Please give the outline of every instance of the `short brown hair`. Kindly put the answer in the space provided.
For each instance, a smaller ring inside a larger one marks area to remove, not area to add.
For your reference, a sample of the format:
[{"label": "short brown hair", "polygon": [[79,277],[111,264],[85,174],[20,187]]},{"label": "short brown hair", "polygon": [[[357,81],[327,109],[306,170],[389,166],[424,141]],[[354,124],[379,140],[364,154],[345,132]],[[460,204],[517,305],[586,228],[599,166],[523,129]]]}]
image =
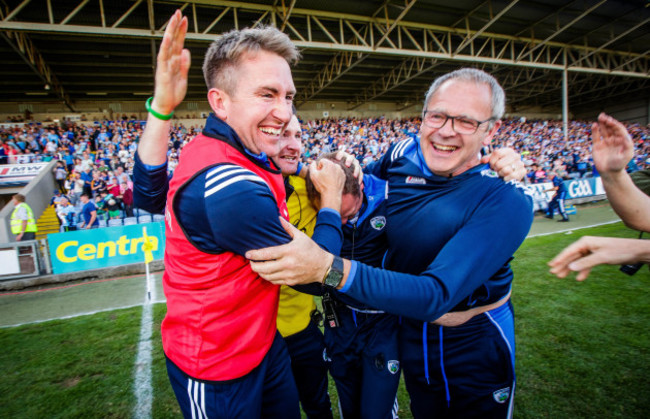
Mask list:
[{"label": "short brown hair", "polygon": [[204,58],[203,69],[204,78],[208,89],[215,87],[223,90],[230,94],[234,91],[236,76],[233,70],[247,53],[256,53],[260,51],[266,51],[274,53],[285,59],[290,66],[297,63],[300,57],[299,51],[287,35],[276,28],[271,26],[262,26],[255,28],[247,28],[240,30],[233,30],[226,33],[211,44]]},{"label": "short brown hair", "polygon": [[[354,166],[347,167],[344,162],[336,159],[337,153],[333,152],[321,154],[317,160],[317,162],[323,159],[327,159],[339,165],[343,170],[346,176],[346,178],[342,194],[351,194],[356,197],[362,196],[358,178],[354,177]],[[316,188],[311,180],[310,176],[308,175],[305,180],[306,184],[306,189],[309,200],[313,203],[316,199],[320,200],[320,193]]]},{"label": "short brown hair", "polygon": [[26,199],[24,195],[19,193],[18,193],[13,196],[13,197],[15,200],[21,203],[24,203]]}]

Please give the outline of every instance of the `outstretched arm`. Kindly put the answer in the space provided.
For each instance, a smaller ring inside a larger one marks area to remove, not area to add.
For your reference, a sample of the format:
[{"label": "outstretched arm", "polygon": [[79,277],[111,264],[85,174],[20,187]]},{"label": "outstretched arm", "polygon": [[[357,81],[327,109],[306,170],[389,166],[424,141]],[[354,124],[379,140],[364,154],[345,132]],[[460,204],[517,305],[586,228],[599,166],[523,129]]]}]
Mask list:
[{"label": "outstretched arm", "polygon": [[564,278],[572,271],[578,273],[576,279],[581,281],[587,278],[592,268],[597,265],[606,264],[616,265],[641,262],[650,263],[650,240],[628,239],[585,236],[566,248],[547,264],[551,267],[550,272],[560,278]]},{"label": "outstretched arm", "polygon": [[[183,48],[188,25],[187,17],[183,17],[178,9],[169,21],[158,53],[155,80],[155,90],[151,108],[158,113],[166,115],[172,112],[183,100],[187,89],[187,77],[190,65],[190,51]],[[144,133],[138,147],[138,153],[142,162],[146,165],[156,166],[165,164],[171,121],[162,121],[149,113]]]},{"label": "outstretched arm", "polygon": [[625,170],[627,163],[633,158],[634,152],[632,141],[624,125],[615,119],[601,112],[598,118],[598,122],[592,125],[593,158],[602,180],[608,198],[612,207],[628,227],[644,231],[650,231],[650,198],[635,186],[632,180]]}]

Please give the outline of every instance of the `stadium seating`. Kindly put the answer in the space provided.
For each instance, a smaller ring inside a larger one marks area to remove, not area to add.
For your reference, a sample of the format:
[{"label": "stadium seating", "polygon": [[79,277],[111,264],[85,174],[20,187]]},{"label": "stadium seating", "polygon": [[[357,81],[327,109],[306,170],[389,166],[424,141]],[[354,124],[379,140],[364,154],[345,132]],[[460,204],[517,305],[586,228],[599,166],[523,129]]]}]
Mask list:
[{"label": "stadium seating", "polygon": [[116,219],[109,219],[108,221],[108,225],[109,227],[118,226],[122,226],[123,224],[123,220],[120,218]]},{"label": "stadium seating", "polygon": [[147,214],[145,215],[141,215],[137,217],[138,221],[138,223],[148,223],[152,222],[152,218],[151,214]]}]

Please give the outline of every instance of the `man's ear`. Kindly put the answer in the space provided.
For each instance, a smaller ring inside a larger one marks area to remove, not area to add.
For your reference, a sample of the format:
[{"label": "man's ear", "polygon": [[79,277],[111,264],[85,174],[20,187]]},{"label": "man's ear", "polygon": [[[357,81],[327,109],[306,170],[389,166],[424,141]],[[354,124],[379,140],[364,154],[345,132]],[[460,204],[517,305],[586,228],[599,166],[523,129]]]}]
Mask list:
[{"label": "man's ear", "polygon": [[486,136],[483,140],[483,144],[487,146],[487,145],[491,144],[493,138],[502,124],[502,120],[497,120],[492,127],[488,132]]},{"label": "man's ear", "polygon": [[207,98],[211,108],[217,117],[225,122],[227,119],[229,106],[230,104],[230,98],[228,94],[223,90],[213,87],[208,92]]}]

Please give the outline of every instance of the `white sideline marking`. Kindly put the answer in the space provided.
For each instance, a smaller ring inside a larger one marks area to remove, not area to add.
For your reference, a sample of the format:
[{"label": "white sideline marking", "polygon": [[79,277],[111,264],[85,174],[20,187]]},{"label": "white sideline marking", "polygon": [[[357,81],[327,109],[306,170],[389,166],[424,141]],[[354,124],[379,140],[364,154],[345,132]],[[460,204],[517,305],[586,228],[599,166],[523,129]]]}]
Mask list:
[{"label": "white sideline marking", "polygon": [[155,294],[155,280],[152,280],[147,274],[141,326],[139,347],[135,365],[135,371],[134,390],[136,398],[136,403],[133,414],[133,417],[137,419],[148,419],[152,417],[151,411],[153,398],[152,394],[153,392],[151,383],[152,345],[151,339],[153,327],[153,304],[149,297]]},{"label": "white sideline marking", "polygon": [[621,222],[620,218],[619,220],[605,222],[601,223],[573,228],[551,232],[545,233],[541,233],[527,236],[526,238],[538,237],[569,232],[578,230],[583,229],[596,227]]},{"label": "white sideline marking", "polygon": [[[124,309],[142,306],[144,304],[135,304],[131,305],[113,307],[94,311],[92,311],[77,313],[69,315],[38,320],[15,324],[9,325],[0,325],[0,329],[5,328],[19,327],[24,325],[28,325],[42,323],[51,321],[58,320],[70,319],[83,316],[90,315]],[[153,303],[166,303],[166,299],[161,300],[153,301]]]}]

